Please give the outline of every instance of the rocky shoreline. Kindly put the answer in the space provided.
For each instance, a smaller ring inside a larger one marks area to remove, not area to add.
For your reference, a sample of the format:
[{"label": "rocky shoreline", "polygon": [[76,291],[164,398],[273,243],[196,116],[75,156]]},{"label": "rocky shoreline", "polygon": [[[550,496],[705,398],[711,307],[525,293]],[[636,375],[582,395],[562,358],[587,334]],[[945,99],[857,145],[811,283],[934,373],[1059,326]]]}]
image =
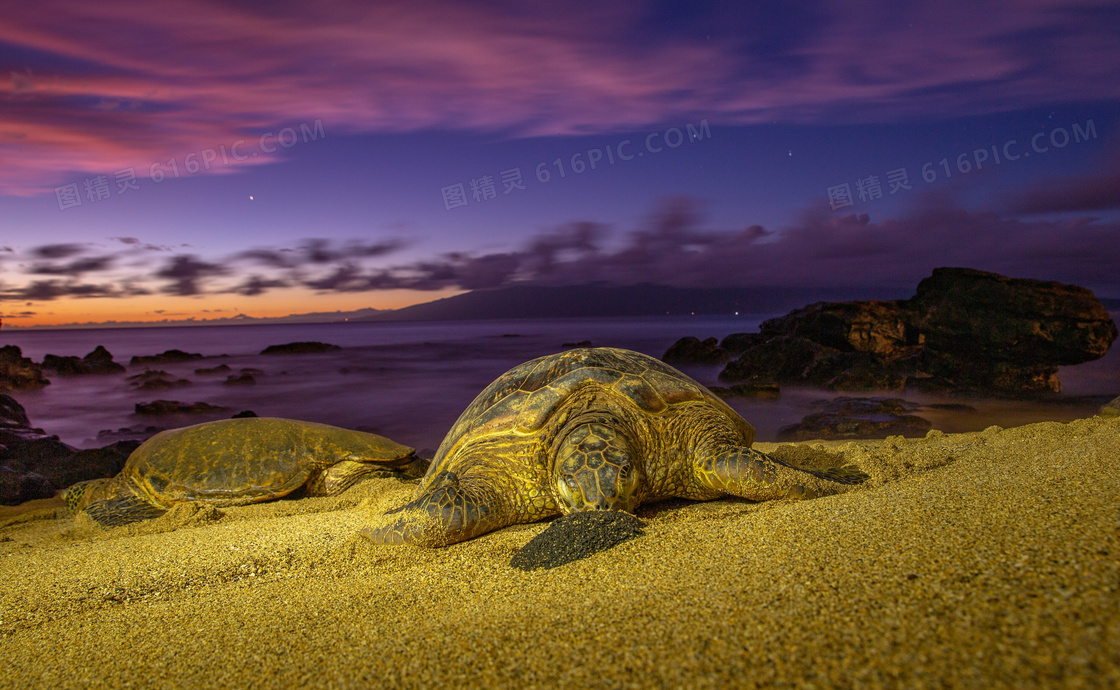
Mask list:
[{"label": "rocky shoreline", "polygon": [[1012,278],[966,268],[940,268],[920,282],[913,298],[895,301],[819,302],[762,323],[758,333],[733,333],[717,343],[715,339],[681,338],[662,357],[670,364],[725,364],[719,379],[734,384],[809,386],[849,392],[914,390],[928,392],[1019,398],[1053,397],[1061,391],[1057,367],[1085,363],[1103,357],[1117,337],[1117,326],[1100,301],[1087,289],[1053,282]]}]

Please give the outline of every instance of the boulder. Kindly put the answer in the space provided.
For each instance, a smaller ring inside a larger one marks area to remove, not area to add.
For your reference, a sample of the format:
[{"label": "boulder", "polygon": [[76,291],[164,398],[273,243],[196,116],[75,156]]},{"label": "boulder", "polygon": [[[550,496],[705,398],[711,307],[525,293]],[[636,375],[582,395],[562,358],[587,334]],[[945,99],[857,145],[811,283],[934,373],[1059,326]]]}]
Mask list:
[{"label": "boulder", "polygon": [[1088,289],[1050,281],[1008,278],[997,274],[962,268],[939,268],[919,283],[915,296],[900,303],[928,349],[978,360],[991,359],[1031,366],[1049,365],[1056,366],[1073,365],[1097,359],[1105,354],[1118,336],[1117,326],[1099,300]]},{"label": "boulder", "polygon": [[339,346],[320,342],[310,341],[304,342],[294,342],[285,344],[268,346],[258,354],[265,355],[290,354],[298,354],[319,353],[341,349]]},{"label": "boulder", "polygon": [[711,392],[722,398],[732,398],[739,397],[769,399],[779,399],[781,396],[780,389],[777,385],[771,384],[736,384],[729,387],[712,386],[708,387]]},{"label": "boulder", "polygon": [[733,333],[726,336],[719,344],[719,348],[731,356],[737,356],[754,346],[762,343],[765,339],[761,333]]},{"label": "boulder", "polygon": [[708,338],[702,341],[697,338],[689,336],[680,339],[669,348],[662,357],[662,361],[674,365],[706,365],[723,363],[729,360],[730,356],[720,349],[716,337]]},{"label": "boulder", "polygon": [[135,403],[135,414],[143,416],[157,416],[177,414],[203,414],[224,412],[227,408],[203,402],[188,403],[166,400],[156,400],[149,403]]},{"label": "boulder", "polygon": [[1100,415],[1106,417],[1120,416],[1120,397],[1117,398],[1102,406],[1100,411]]},{"label": "boulder", "polygon": [[17,346],[9,345],[0,348],[0,391],[7,390],[16,390],[35,389],[44,387],[50,383],[45,377],[41,366],[22,356],[22,350]]},{"label": "boulder", "polygon": [[253,385],[257,382],[256,381],[253,375],[249,373],[243,373],[239,375],[230,375],[221,385],[230,386]]},{"label": "boulder", "polygon": [[202,359],[203,355],[196,353],[189,353],[176,349],[171,349],[159,354],[150,356],[133,356],[130,361],[130,365],[159,365],[177,363]]},{"label": "boulder", "polygon": [[873,301],[813,304],[762,323],[758,334],[738,334],[721,349],[741,352],[721,373],[720,380],[789,383],[855,391],[911,389],[926,392],[1028,397],[1051,396],[1061,391],[1057,367],[1085,362],[1103,356],[1117,337],[1117,327],[1101,303],[1086,289],[1054,282],[1011,278],[970,269],[941,267],[920,283],[913,298],[893,302]]},{"label": "boulder", "polygon": [[113,357],[104,347],[99,345],[82,359],[76,356],[59,356],[51,354],[45,355],[42,365],[44,369],[52,371],[62,376],[73,376],[115,374],[125,372],[125,367],[113,361]]},{"label": "boulder", "polygon": [[119,472],[128,456],[138,443],[134,442],[118,442],[102,448],[79,451],[60,441],[57,436],[48,435],[41,429],[32,428],[21,405],[9,396],[0,394],[0,504],[14,505],[28,500],[51,497],[58,491],[76,482],[102,477],[112,476]]},{"label": "boulder", "polygon": [[857,352],[870,353],[883,358],[893,358],[906,353],[909,344],[905,315],[897,302],[867,301],[863,302],[830,303],[820,302],[793,311],[785,316],[767,320],[760,325],[760,335],[767,340],[778,337],[801,337],[843,352]]},{"label": "boulder", "polygon": [[731,382],[774,383],[808,383],[805,377],[810,368],[819,361],[837,354],[838,350],[798,336],[781,336],[766,341],[747,350],[737,359],[729,363],[719,375],[720,380]]},{"label": "boulder", "polygon": [[896,398],[866,398],[840,397],[830,401],[820,401],[825,410],[805,416],[801,422],[779,429],[778,440],[785,441],[883,438],[893,435],[901,435],[910,437],[923,436],[933,426],[927,419],[909,413],[919,408],[917,404]]},{"label": "boulder", "polygon": [[226,364],[222,364],[215,367],[209,368],[203,368],[195,369],[194,373],[197,375],[220,375],[227,374],[233,370]]}]

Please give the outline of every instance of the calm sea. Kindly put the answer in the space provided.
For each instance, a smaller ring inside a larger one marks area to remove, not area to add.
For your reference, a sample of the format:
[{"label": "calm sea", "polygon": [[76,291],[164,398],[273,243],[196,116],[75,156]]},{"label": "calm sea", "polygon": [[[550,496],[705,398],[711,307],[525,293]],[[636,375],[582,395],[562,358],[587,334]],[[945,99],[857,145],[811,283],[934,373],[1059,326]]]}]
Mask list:
[{"label": "calm sea", "polygon": [[[486,385],[511,367],[535,357],[560,351],[565,343],[589,340],[596,346],[626,347],[658,358],[682,335],[721,338],[733,332],[754,331],[767,314],[730,317],[678,317],[401,323],[349,323],[0,332],[0,344],[20,345],[25,355],[40,362],[45,354],[82,356],[102,344],[125,366],[134,355],[152,355],[174,348],[204,355],[202,360],[156,367],[193,385],[162,391],[138,391],[122,375],[67,378],[53,376],[51,385],[41,390],[15,393],[34,424],[80,448],[104,445],[112,439],[98,439],[98,431],[152,425],[172,427],[224,417],[246,409],[261,415],[293,418],[373,431],[421,449],[434,449],[459,414]],[[945,432],[979,430],[993,424],[1008,426],[1043,420],[1066,420],[1092,414],[1099,405],[1012,402],[971,399],[963,401],[977,409],[971,412],[919,411]],[[779,401],[733,399],[728,402],[759,430],[759,440],[774,440],[778,429],[814,411],[813,401],[835,397],[830,392],[785,388]],[[1120,348],[1115,348],[1103,359],[1061,371],[1065,393],[1072,395],[1115,395],[1120,392]],[[221,415],[163,418],[136,417],[133,405],[157,399],[206,402],[230,408]],[[266,346],[298,341],[323,341],[343,348],[323,354],[260,356]],[[236,374],[243,368],[259,369],[254,386],[224,386],[225,377],[198,375],[194,370],[226,363]],[[684,371],[706,385],[716,385],[719,367],[688,367]],[[907,393],[904,398],[923,403],[962,401]],[[128,375],[141,373],[148,367],[129,367]]]}]

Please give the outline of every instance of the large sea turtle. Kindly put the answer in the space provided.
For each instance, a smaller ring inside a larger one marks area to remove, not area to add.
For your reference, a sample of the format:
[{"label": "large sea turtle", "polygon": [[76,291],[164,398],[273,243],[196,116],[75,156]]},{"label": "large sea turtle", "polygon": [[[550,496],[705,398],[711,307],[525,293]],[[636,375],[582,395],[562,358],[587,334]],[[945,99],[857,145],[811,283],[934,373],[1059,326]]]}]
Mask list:
[{"label": "large sea turtle", "polygon": [[364,475],[379,468],[403,467],[416,460],[412,449],[380,436],[316,423],[274,418],[240,418],[206,423],[160,432],[136,448],[117,477],[80,482],[64,490],[63,497],[74,512],[85,511],[102,526],[114,526],[158,516],[177,503],[200,500],[217,506],[241,505],[280,498],[303,486],[306,495],[337,495]]},{"label": "large sea turtle", "polygon": [[791,467],[749,447],[756,436],[753,427],[703,386],[668,365],[640,353],[614,348],[580,348],[531,360],[502,375],[477,396],[447,434],[411,502],[382,515],[361,532],[375,542],[441,546],[459,542],[502,527],[585,510],[634,510],[640,503],[673,497],[704,500],[730,494],[754,500],[814,497],[844,491],[867,476],[854,471],[810,472]]}]

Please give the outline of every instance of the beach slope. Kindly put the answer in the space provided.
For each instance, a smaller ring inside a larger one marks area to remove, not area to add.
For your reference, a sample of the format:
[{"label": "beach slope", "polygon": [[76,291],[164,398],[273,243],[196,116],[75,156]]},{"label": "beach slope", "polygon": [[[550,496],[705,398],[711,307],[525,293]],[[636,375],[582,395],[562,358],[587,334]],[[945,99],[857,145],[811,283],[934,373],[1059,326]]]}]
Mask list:
[{"label": "beach slope", "polygon": [[368,480],[340,497],[291,500],[227,509],[181,506],[154,520],[108,531],[68,514],[55,499],[0,512],[0,684],[4,687],[371,687],[446,686],[769,687],[1117,687],[1120,681],[1120,418],[1098,418],[954,435],[932,432],[924,439],[834,443],[758,444],[785,460],[809,466],[852,463],[873,477],[851,493],[803,502],[752,503],[738,499],[642,506],[645,535],[555,570],[519,571],[508,562],[546,524],[520,525],[440,550],[373,545],[356,533],[374,514],[407,501],[415,485],[390,478]]}]

